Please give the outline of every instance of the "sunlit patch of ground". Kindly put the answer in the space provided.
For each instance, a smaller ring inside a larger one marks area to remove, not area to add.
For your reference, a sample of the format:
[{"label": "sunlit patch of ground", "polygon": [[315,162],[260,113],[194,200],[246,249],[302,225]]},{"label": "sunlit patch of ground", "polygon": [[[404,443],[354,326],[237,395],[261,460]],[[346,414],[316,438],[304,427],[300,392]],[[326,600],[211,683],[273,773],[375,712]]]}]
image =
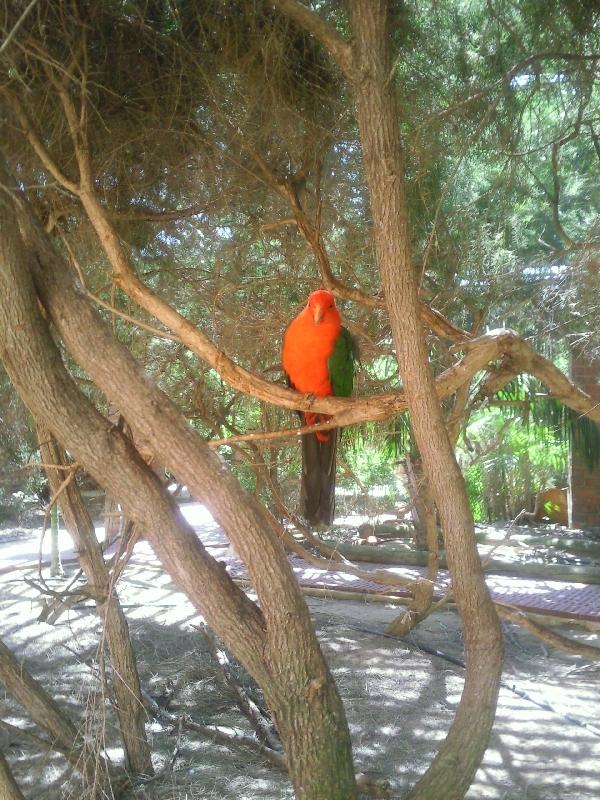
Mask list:
[{"label": "sunlit patch of ground", "polygon": [[[462,668],[425,650],[436,650],[455,658],[462,658],[461,628],[453,611],[438,612],[416,629],[405,643],[379,635],[399,609],[383,605],[308,599],[321,641],[345,701],[358,771],[372,772],[389,780],[400,797],[426,767],[450,725],[462,688]],[[492,741],[467,798],[486,800],[596,800],[600,795],[599,665],[550,649],[513,625],[505,626],[507,651],[506,666]],[[150,565],[133,565],[126,570],[118,591],[130,624],[144,686],[160,703],[179,684],[169,710],[175,714],[186,713],[202,723],[245,726],[231,699],[222,691],[202,640],[195,628],[200,619],[188,600],[174,589],[168,577]],[[116,762],[122,756],[113,713],[102,701],[97,678],[96,660],[99,624],[91,604],[77,605],[52,626],[35,621],[41,606],[39,595],[22,581],[36,570],[0,574],[0,615],[3,640],[20,656],[35,676],[79,722],[83,705],[105,719],[105,747]],[[176,757],[172,759],[178,734],[149,720],[157,770],[166,769],[158,781],[137,788],[129,797],[151,800],[256,800],[282,800],[293,796],[285,778],[252,753],[228,748],[182,734]],[[52,800],[80,794],[61,756],[39,750],[0,731],[0,747],[5,753],[28,800]],[[215,546],[225,542],[209,516],[194,506],[183,507]],[[0,716],[13,724],[30,726],[17,706],[5,697],[0,697]],[[562,625],[560,631],[599,647],[597,633]],[[1,560],[12,543],[0,547]]]}]

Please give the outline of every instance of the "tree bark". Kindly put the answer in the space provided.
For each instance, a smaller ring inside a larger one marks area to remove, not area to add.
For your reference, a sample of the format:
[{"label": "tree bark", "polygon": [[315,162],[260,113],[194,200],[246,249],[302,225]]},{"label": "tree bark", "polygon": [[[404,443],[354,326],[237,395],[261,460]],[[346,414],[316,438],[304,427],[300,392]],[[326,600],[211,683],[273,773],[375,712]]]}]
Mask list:
[{"label": "tree bark", "polygon": [[[126,619],[105,564],[102,549],[96,537],[94,525],[75,482],[70,480],[57,499],[67,528],[72,537],[79,555],[80,564],[96,602],[98,615],[102,621],[113,671],[112,685],[121,734],[124,746],[126,769],[135,775],[153,775],[150,749],[145,732],[145,714],[134,652]],[[47,428],[38,422],[37,433],[42,463],[65,466],[69,463],[64,452]],[[47,469],[46,473],[52,494],[56,494],[62,481],[63,470]]]},{"label": "tree bark", "polygon": [[349,0],[353,37],[354,73],[353,78],[359,127],[373,219],[375,247],[395,345],[415,438],[444,530],[446,555],[452,577],[455,600],[464,625],[466,673],[465,685],[455,719],[433,762],[410,794],[410,798],[435,798],[453,800],[464,797],[485,752],[494,718],[502,666],[502,633],[498,618],[486,588],[481,562],[477,553],[474,528],[463,477],[457,464],[436,393],[424,334],[419,317],[418,286],[411,259],[408,213],[404,191],[403,164],[399,120],[392,69],[389,0]]},{"label": "tree bark", "polygon": [[25,800],[24,796],[20,790],[13,776],[9,766],[2,752],[0,752],[0,797],[4,800]]},{"label": "tree bark", "polygon": [[32,677],[23,664],[19,662],[7,646],[0,639],[0,682],[8,693],[22,706],[29,716],[41,729],[47,733],[54,749],[63,754],[76,769],[83,774],[87,784],[97,788],[99,794],[103,794],[101,787],[106,776],[104,763],[98,771],[95,757],[89,758],[84,750],[83,743],[78,736],[75,726],[45,689]]},{"label": "tree bark", "polygon": [[466,682],[454,722],[434,761],[410,794],[412,800],[424,798],[455,800],[464,797],[485,752],[494,718],[503,658],[502,636],[499,621],[485,585],[481,563],[476,548],[473,523],[464,482],[449,439],[429,365],[427,347],[419,316],[418,284],[411,261],[408,213],[404,189],[403,158],[391,52],[390,0],[348,0],[352,35],[352,52],[339,57],[339,45],[332,46],[331,36],[323,34],[323,21],[306,23],[312,13],[299,0],[275,0],[277,6],[288,12],[297,23],[313,33],[325,45],[353,86],[373,221],[375,249],[401,375],[416,442],[444,530],[446,549],[456,602],[465,629]]},{"label": "tree bark", "polygon": [[[279,539],[280,527],[264,508],[243,490],[218,458],[194,432],[164,394],[151,384],[127,350],[114,338],[85,297],[74,285],[71,273],[27,214],[25,201],[19,197],[19,220],[33,250],[27,250],[18,236],[14,207],[7,203],[0,218],[0,351],[7,372],[25,403],[88,472],[118,499],[128,517],[144,528],[157,555],[176,583],[185,591],[234,655],[245,665],[263,689],[288,755],[289,771],[298,798],[348,800],[357,797],[350,742],[343,705],[318,644],[305,603]],[[31,268],[43,300],[71,352],[128,419],[132,419],[156,455],[201,500],[205,501],[246,563],[261,603],[261,611],[235,586],[224,569],[206,552],[168,494],[128,440],[92,407],[67,374],[45,324],[37,310],[37,297],[27,269]],[[0,184],[12,185],[7,175],[0,175]]]}]

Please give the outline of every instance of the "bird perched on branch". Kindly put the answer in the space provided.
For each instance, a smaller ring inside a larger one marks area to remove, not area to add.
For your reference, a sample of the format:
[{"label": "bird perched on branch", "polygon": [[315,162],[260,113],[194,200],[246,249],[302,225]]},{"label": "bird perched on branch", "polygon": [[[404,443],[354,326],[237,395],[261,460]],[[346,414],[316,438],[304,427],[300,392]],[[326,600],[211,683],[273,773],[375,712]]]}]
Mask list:
[{"label": "bird perched on branch", "polygon": [[[332,294],[324,289],[310,293],[306,306],[289,325],[284,333],[282,357],[284,370],[290,385],[299,392],[319,397],[326,396],[348,396],[352,393],[354,370],[354,345],[351,335],[342,325],[341,318]],[[340,430],[334,429],[302,435],[301,513],[311,525],[332,524],[335,506],[336,452]],[[310,425],[329,419],[328,415],[303,412],[304,423]]]}]

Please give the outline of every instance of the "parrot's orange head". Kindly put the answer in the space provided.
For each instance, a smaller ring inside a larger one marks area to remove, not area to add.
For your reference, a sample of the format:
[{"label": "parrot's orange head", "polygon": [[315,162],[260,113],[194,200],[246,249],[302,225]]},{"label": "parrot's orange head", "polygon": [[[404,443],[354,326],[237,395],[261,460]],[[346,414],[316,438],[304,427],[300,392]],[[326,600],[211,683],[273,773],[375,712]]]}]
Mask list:
[{"label": "parrot's orange head", "polygon": [[315,324],[319,324],[324,321],[335,320],[339,320],[339,313],[336,308],[335,299],[332,293],[323,289],[312,292],[309,296],[307,306],[309,312],[313,319]]}]

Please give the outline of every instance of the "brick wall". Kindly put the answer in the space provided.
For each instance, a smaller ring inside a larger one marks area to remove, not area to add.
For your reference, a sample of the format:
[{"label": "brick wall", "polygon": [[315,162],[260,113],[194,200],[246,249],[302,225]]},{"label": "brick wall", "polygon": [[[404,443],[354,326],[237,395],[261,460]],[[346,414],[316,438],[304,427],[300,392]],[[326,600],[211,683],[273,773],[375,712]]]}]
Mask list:
[{"label": "brick wall", "polygon": [[[595,528],[600,529],[600,465],[591,472],[586,466],[581,456],[572,452],[570,457],[569,494],[569,526],[577,528]],[[571,362],[571,377],[573,382],[589,394],[594,399],[600,403],[600,360],[592,361],[584,356],[573,354]]]}]

